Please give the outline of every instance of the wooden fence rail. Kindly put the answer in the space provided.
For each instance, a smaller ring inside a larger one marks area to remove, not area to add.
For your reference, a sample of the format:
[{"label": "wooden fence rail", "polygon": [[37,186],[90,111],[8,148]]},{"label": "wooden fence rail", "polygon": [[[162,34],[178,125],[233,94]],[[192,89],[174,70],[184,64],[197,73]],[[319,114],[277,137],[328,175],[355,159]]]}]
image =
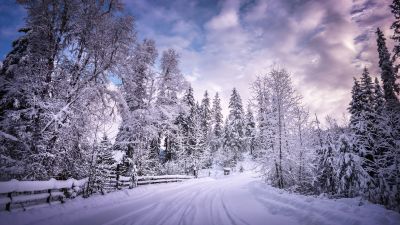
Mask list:
[{"label": "wooden fence rail", "polygon": [[71,179],[65,180],[59,180],[51,179],[47,181],[23,181],[13,180],[5,182],[0,182],[0,204],[6,206],[3,209],[11,211],[11,208],[21,208],[25,209],[30,206],[35,205],[46,203],[50,204],[56,202],[64,202],[66,198],[73,198],[82,193],[84,186],[87,182],[87,178],[80,180]]},{"label": "wooden fence rail", "polygon": [[[0,182],[0,210],[8,210],[20,208],[24,210],[35,205],[46,204],[63,203],[67,199],[71,199],[82,194],[88,182],[88,177],[80,180],[71,179],[65,180],[59,180],[51,179],[47,181],[23,181],[13,180],[4,182]],[[135,179],[130,177],[118,176],[118,180],[115,178],[110,180],[107,186],[108,191],[112,191],[120,189],[131,188],[140,185],[159,183],[178,182],[193,178],[192,176],[178,175],[165,175],[163,176],[139,176]]]},{"label": "wooden fence rail", "polygon": [[119,186],[118,184],[119,189],[130,187],[130,188],[134,187],[138,185],[142,185],[160,183],[178,182],[193,178],[195,178],[193,176],[179,175],[163,175],[161,176],[139,176],[138,175],[137,180],[135,180],[129,177],[120,176],[119,179]]}]

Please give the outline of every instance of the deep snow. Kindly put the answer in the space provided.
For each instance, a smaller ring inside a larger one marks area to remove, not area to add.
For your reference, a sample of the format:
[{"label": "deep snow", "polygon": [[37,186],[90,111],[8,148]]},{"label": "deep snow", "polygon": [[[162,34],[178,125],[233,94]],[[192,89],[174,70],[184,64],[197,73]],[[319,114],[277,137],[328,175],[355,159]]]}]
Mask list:
[{"label": "deep snow", "polygon": [[363,202],[360,206],[360,199],[347,199],[333,200],[287,193],[281,190],[273,188],[261,182],[256,174],[249,172],[227,176],[209,177],[190,180],[180,183],[175,183],[140,186],[134,189],[115,192],[102,196],[96,196],[86,199],[77,198],[66,203],[30,209],[26,211],[0,213],[0,224],[86,224],[135,224],[146,225],[169,224],[173,225],[184,224],[197,224],[202,225],[213,224],[217,225],[232,224],[286,224],[290,225],[301,224],[313,225],[358,224],[356,225],[368,224],[373,225],[400,224],[400,214],[385,209],[381,206]]}]

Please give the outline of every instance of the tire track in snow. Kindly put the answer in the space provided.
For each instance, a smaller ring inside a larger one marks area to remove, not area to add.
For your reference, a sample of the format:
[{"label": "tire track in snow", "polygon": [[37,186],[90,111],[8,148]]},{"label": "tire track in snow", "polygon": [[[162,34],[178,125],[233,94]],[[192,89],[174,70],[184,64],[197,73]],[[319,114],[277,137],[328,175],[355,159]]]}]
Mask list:
[{"label": "tire track in snow", "polygon": [[[67,203],[59,206],[67,209],[62,211],[65,214],[74,214],[77,218],[69,218],[62,222],[62,224],[75,224],[70,221],[75,221],[79,218],[84,219],[88,217],[94,217],[102,212],[107,212],[111,210],[115,210],[117,208],[122,208],[127,207],[141,200],[147,199],[154,196],[155,192],[159,191],[161,186],[163,191],[167,196],[169,192],[171,193],[179,193],[179,190],[194,187],[199,184],[198,182],[188,181],[180,183],[179,183],[178,187],[175,183],[162,184],[157,184],[145,186],[140,186],[136,188],[132,189],[127,189],[117,192],[112,192],[107,195],[95,195],[85,201],[94,201],[95,204],[87,206],[87,209],[95,208],[96,211],[87,212],[87,210],[82,211],[82,208],[78,207],[72,207],[66,208],[71,204],[76,206],[77,202],[71,201],[67,201]],[[59,214],[52,215],[50,214],[43,214],[47,217],[43,218],[38,218],[37,221],[30,221],[29,224],[44,224],[50,220],[57,220],[58,218],[63,216]],[[30,210],[29,213],[33,213],[38,212],[45,210],[49,210],[51,211],[55,209],[54,205],[46,207],[34,209]],[[109,198],[113,195],[118,195],[117,199],[110,199],[111,201],[95,202],[96,198]],[[208,181],[202,181],[201,184]],[[127,195],[121,196],[122,193]]]},{"label": "tire track in snow", "polygon": [[[213,193],[209,196],[210,200],[209,201],[209,216],[211,219],[212,217],[211,222],[213,225],[218,225],[223,223],[216,222],[222,220],[219,214],[218,213],[218,208],[216,207],[215,203],[219,193],[221,192],[221,190],[220,188],[216,188]],[[217,213],[213,213],[216,212],[217,212]]]},{"label": "tire track in snow", "polygon": [[302,224],[314,224],[318,225],[343,224],[356,225],[363,224],[363,221],[353,215],[338,211],[335,209],[321,209],[321,207],[315,207],[310,204],[304,203],[296,199],[297,196],[289,199],[288,197],[278,194],[274,191],[267,191],[263,189],[255,187],[254,183],[249,185],[253,189],[253,193],[263,193],[258,195],[254,195],[255,199],[259,201],[265,205],[273,214],[281,214],[286,216],[293,217],[302,222]]},{"label": "tire track in snow", "polygon": [[157,204],[152,204],[154,205],[149,205],[145,207],[141,208],[138,210],[132,211],[119,217],[107,222],[102,224],[103,225],[109,225],[120,224],[121,220],[124,220],[126,218],[131,217],[138,214],[148,210]]},{"label": "tire track in snow", "polygon": [[[115,212],[113,217],[122,217],[118,220],[119,224],[124,220],[130,224],[147,224],[146,220],[154,220],[154,214],[165,215],[167,216],[173,213],[165,213],[164,209],[170,209],[166,212],[172,212],[172,209],[180,206],[181,199],[185,197],[192,189],[204,185],[210,181],[205,181],[185,183],[186,184],[181,183],[178,185],[161,184],[154,187],[147,190],[147,194],[143,196],[135,198],[130,198],[124,199],[120,204],[100,208],[100,211],[96,211],[92,212],[88,215],[84,215],[75,221],[88,221],[92,218],[96,218],[96,215],[102,217],[104,213],[109,213],[109,211]],[[150,204],[153,209],[145,211],[138,215],[133,212],[131,213],[129,209],[138,211],[135,209],[145,207]],[[121,215],[121,213],[126,213],[129,215]],[[156,220],[151,224],[157,224]],[[76,224],[75,222],[66,224]],[[175,222],[170,224],[176,224]]]},{"label": "tire track in snow", "polygon": [[236,224],[235,220],[239,220],[242,224],[249,225],[250,225],[250,224],[243,220],[239,217],[234,216],[234,213],[231,212],[231,210],[229,210],[225,203],[224,199],[224,195],[226,190],[224,190],[223,192],[222,190],[221,197],[221,201],[224,211],[232,223],[232,224],[236,225],[237,223]]},{"label": "tire track in snow", "polygon": [[[197,185],[184,188],[184,187],[177,189],[173,193],[169,195],[164,192],[157,193],[157,196],[155,200],[160,202],[160,208],[154,209],[151,211],[151,215],[141,215],[138,224],[171,224],[175,225],[179,223],[179,218],[186,217],[193,215],[194,213],[190,214],[188,213],[190,209],[191,205],[196,197],[207,188],[207,186],[210,181],[196,183]],[[163,215],[158,218],[154,218],[154,215]]]},{"label": "tire track in snow", "polygon": [[[32,216],[25,224],[98,224],[109,225],[118,224],[156,225],[160,224],[167,225],[193,224],[206,225],[220,225],[231,224],[235,225],[276,224],[334,225],[339,224],[366,225],[399,224],[400,215],[377,206],[359,207],[355,204],[351,205],[338,201],[327,200],[286,193],[270,187],[263,187],[260,181],[251,174],[245,174],[225,176],[221,179],[202,178],[178,183],[150,185],[108,194],[104,196],[94,196],[86,200],[78,199],[59,206],[53,206],[40,210],[30,210],[26,212],[11,214],[0,220],[0,224],[23,224],[23,220],[15,220],[19,217]],[[368,207],[375,207],[376,211]]]}]

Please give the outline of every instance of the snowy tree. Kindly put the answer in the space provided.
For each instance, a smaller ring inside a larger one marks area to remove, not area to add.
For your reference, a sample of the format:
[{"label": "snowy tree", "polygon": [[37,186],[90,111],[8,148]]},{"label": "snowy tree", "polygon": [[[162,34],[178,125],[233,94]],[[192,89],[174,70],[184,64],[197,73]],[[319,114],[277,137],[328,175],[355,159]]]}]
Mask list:
[{"label": "snowy tree", "polygon": [[196,106],[196,112],[192,115],[192,119],[193,123],[190,130],[189,137],[189,145],[190,151],[188,157],[188,163],[189,167],[194,171],[196,171],[203,168],[208,162],[209,157],[208,152],[206,148],[206,138],[204,132],[202,113],[202,108],[198,103]]},{"label": "snowy tree", "polygon": [[[175,160],[175,162],[170,162],[171,166],[174,164],[179,164],[174,167],[183,166],[184,173],[188,173],[190,165],[189,155],[191,156],[193,149],[192,150],[194,138],[193,136],[194,132],[193,132],[195,120],[196,109],[196,105],[195,100],[193,94],[193,87],[189,86],[181,100],[182,104],[181,103],[182,107],[175,121],[175,125],[177,126],[175,136],[176,142],[175,140],[173,155],[172,152],[167,152],[166,160]],[[171,154],[170,156],[167,154]]]},{"label": "snowy tree", "polygon": [[317,152],[316,177],[314,183],[314,185],[318,193],[326,193],[332,195],[336,193],[337,184],[335,171],[336,167],[335,162],[336,154],[336,150],[335,141],[329,131],[325,136],[324,141],[320,147]]},{"label": "snowy tree", "polygon": [[212,111],[212,131],[210,139],[210,146],[211,156],[215,159],[216,154],[220,149],[222,146],[222,140],[221,140],[223,133],[223,120],[221,104],[219,96],[217,91],[213,100]]},{"label": "snowy tree", "polygon": [[254,117],[253,112],[251,108],[251,105],[249,104],[247,109],[245,121],[245,132],[246,146],[252,156],[255,148],[255,143],[256,129],[255,131],[256,126]]},{"label": "snowy tree", "polygon": [[356,127],[357,129],[358,124],[362,123],[361,118],[362,120],[361,115],[363,106],[362,103],[362,95],[360,85],[358,80],[354,79],[354,84],[352,90],[352,100],[350,103],[349,111],[351,115],[350,121],[350,125],[352,128],[353,132],[357,132]]},{"label": "snowy tree", "polygon": [[207,137],[206,137],[208,140],[208,135],[210,134],[211,130],[212,112],[211,113],[210,99],[208,95],[208,94],[207,90],[204,94],[204,96],[201,103],[201,116],[203,132]]},{"label": "snowy tree", "polygon": [[268,85],[271,102],[271,120],[275,123],[273,132],[275,137],[273,145],[272,154],[273,164],[275,168],[273,173],[273,181],[278,187],[282,188],[288,184],[291,176],[291,170],[292,166],[288,158],[290,150],[291,150],[289,144],[290,139],[288,130],[291,123],[290,121],[293,120],[293,110],[298,103],[298,98],[296,95],[292,85],[289,73],[283,69],[273,69],[268,76]]},{"label": "snowy tree", "polygon": [[383,204],[391,208],[396,209],[399,201],[397,197],[395,197],[398,189],[399,174],[395,171],[398,170],[398,161],[399,159],[398,150],[396,150],[396,138],[395,134],[396,130],[391,129],[392,125],[390,115],[392,114],[386,108],[386,106],[383,92],[378,80],[376,77],[374,86],[373,107],[375,113],[372,118],[372,132],[371,134],[374,139],[374,157],[373,172],[374,178],[373,182],[375,187],[371,187],[365,194],[371,201],[381,204]]},{"label": "snowy tree", "polygon": [[[157,162],[159,162],[157,141],[159,136],[154,116],[154,111],[151,105],[152,88],[154,77],[154,71],[152,70],[157,54],[154,41],[150,40],[144,40],[143,43],[136,45],[133,51],[133,55],[128,58],[124,66],[120,68],[119,72],[122,79],[122,90],[126,106],[121,108],[122,121],[121,126],[117,135],[115,145],[116,149],[124,152],[123,162],[121,168],[123,175],[128,175],[136,165],[138,174],[153,173],[158,170]],[[150,163],[153,168],[148,168]]]},{"label": "snowy tree", "polygon": [[[23,161],[29,152],[29,147],[26,143],[31,135],[31,132],[26,132],[32,130],[30,122],[31,121],[29,113],[21,113],[30,108],[28,97],[22,94],[21,90],[26,87],[23,85],[27,77],[21,75],[23,71],[28,69],[29,65],[25,60],[28,53],[27,49],[29,40],[27,33],[31,29],[21,29],[20,32],[24,32],[25,34],[15,41],[13,43],[13,48],[4,61],[0,74],[0,127],[1,133],[0,137],[1,165],[1,169],[2,179],[8,179],[14,177],[23,177],[25,172],[24,169],[24,163]],[[20,77],[16,74],[21,74]]]},{"label": "snowy tree", "polygon": [[202,131],[204,137],[202,138],[204,141],[204,153],[208,155],[210,157],[207,161],[207,165],[209,166],[212,164],[212,160],[210,152],[211,150],[211,145],[212,125],[212,113],[210,103],[210,99],[208,95],[208,92],[206,91],[202,100],[200,107],[200,116]]},{"label": "snowy tree", "polygon": [[124,152],[121,169],[122,174],[129,177],[135,165],[136,166],[138,175],[149,174],[154,174],[158,172],[158,164],[159,160],[158,156],[158,152],[154,152],[154,148],[158,148],[153,146],[152,147],[153,142],[158,136],[158,130],[152,114],[145,110],[137,110],[128,114],[130,119],[125,119],[117,134],[115,145],[116,150]]},{"label": "snowy tree", "polygon": [[[117,15],[122,9],[118,1],[107,2],[55,1],[19,1],[27,10],[26,34],[20,39],[4,64],[1,77],[6,80],[4,90],[14,90],[2,93],[1,102],[11,106],[10,101],[14,105],[12,109],[5,111],[0,122],[2,132],[16,137],[23,148],[18,148],[23,154],[22,159],[14,159],[23,162],[24,168],[12,168],[16,173],[11,176],[23,179],[47,179],[53,176],[69,176],[72,168],[79,168],[72,171],[76,178],[85,176],[85,153],[90,146],[87,137],[93,124],[86,118],[94,112],[85,110],[92,107],[90,99],[101,99],[106,92],[109,72],[115,69],[126,55],[128,47],[134,39],[133,22],[131,17]],[[4,146],[15,145],[15,140],[11,142],[3,138]],[[80,157],[65,163],[64,157]],[[14,160],[10,154],[7,159]],[[20,59],[10,62],[11,58]],[[18,77],[13,76],[17,71]]]},{"label": "snowy tree", "polygon": [[102,193],[102,194],[106,193],[108,187],[110,187],[112,178],[115,174],[116,168],[116,162],[113,156],[113,147],[110,141],[106,135],[104,135],[101,141],[96,148],[96,157],[93,178],[92,183],[93,181],[93,187],[94,191],[98,191]]},{"label": "snowy tree", "polygon": [[194,129],[196,121],[197,117],[197,108],[193,93],[193,88],[190,86],[185,94],[183,98],[183,101],[186,107],[186,110],[184,116],[183,129],[183,133],[186,139],[186,142],[185,142],[187,150],[186,151],[189,156],[192,153],[191,146],[194,141]]},{"label": "snowy tree", "polygon": [[[377,40],[379,60],[379,65],[381,72],[381,80],[383,84],[383,94],[385,101],[385,105],[381,111],[384,116],[381,118],[384,122],[383,129],[385,130],[384,137],[380,143],[380,150],[381,155],[387,155],[383,157],[379,157],[380,165],[380,177],[386,176],[386,180],[379,178],[381,187],[380,189],[383,194],[380,196],[386,196],[382,199],[384,204],[394,209],[400,203],[400,199],[398,196],[398,191],[400,187],[400,178],[397,171],[400,169],[400,158],[398,149],[400,148],[400,105],[398,97],[400,90],[400,85],[396,82],[398,77],[396,69],[395,69],[385,42],[385,38],[381,30],[377,28]],[[394,54],[397,55],[396,48]],[[393,5],[397,4],[395,1]]]},{"label": "snowy tree", "polygon": [[173,147],[175,144],[175,138],[174,133],[177,133],[177,128],[174,123],[180,111],[179,106],[179,101],[178,97],[185,89],[186,84],[182,74],[181,73],[179,67],[179,56],[177,52],[173,49],[169,49],[163,52],[161,60],[161,72],[158,78],[156,106],[159,116],[159,120],[158,125],[161,130],[160,134],[163,140],[165,151],[169,155],[174,151]]},{"label": "snowy tree", "polygon": [[204,114],[205,116],[204,107],[208,104],[203,101],[201,105],[195,101],[193,94],[193,90],[190,85],[181,99],[180,98],[179,112],[174,123],[175,127],[173,131],[174,142],[172,142],[171,151],[166,151],[166,165],[169,171],[185,172],[187,174],[210,165],[210,154],[209,149],[210,137],[205,134],[207,130],[209,135],[212,128],[205,129],[204,126],[211,123],[204,120]]},{"label": "snowy tree", "polygon": [[227,166],[235,166],[238,161],[242,159],[242,153],[245,149],[244,130],[244,115],[242,103],[240,96],[235,88],[233,88],[229,103],[229,109],[230,109],[225,128],[223,139],[223,146],[225,154],[227,154],[227,160],[224,164]]},{"label": "snowy tree", "polygon": [[179,66],[179,56],[177,52],[173,49],[169,49],[163,52],[161,60],[161,75],[159,79],[158,91],[157,104],[162,105],[173,105],[177,103],[178,98],[178,94],[183,91],[184,87],[184,79],[180,71]]},{"label": "snowy tree", "polygon": [[295,157],[294,161],[297,165],[297,169],[298,173],[297,178],[294,178],[299,187],[304,190],[308,189],[311,187],[313,179],[312,176],[313,169],[310,163],[306,163],[313,160],[312,152],[314,148],[312,141],[312,128],[309,122],[309,115],[308,111],[301,105],[299,104],[294,107],[294,122],[297,138],[293,139],[294,145],[295,146],[294,149],[296,151],[297,159]]},{"label": "snowy tree", "polygon": [[124,71],[120,71],[121,76],[125,91],[124,94],[125,100],[127,104],[130,111],[134,111],[138,109],[144,109],[148,107],[151,100],[152,93],[151,90],[152,86],[151,85],[154,80],[154,73],[155,73],[152,69],[153,66],[157,57],[157,52],[154,40],[145,39],[142,44],[137,44],[134,50],[133,55],[127,61],[125,66]]},{"label": "snowy tree", "polygon": [[356,80],[352,91],[352,101],[349,110],[351,114],[350,125],[351,130],[354,135],[354,151],[361,157],[362,161],[363,168],[369,171],[370,175],[373,176],[374,166],[374,145],[375,141],[373,135],[373,123],[374,112],[373,103],[373,86],[371,78],[367,69],[365,67],[361,79],[361,85]]},{"label": "snowy tree", "polygon": [[368,188],[368,184],[370,177],[366,171],[362,168],[361,164],[361,160],[359,156],[353,152],[351,140],[346,134],[342,134],[339,138],[338,143],[338,155],[336,165],[337,169],[336,174],[338,182],[338,194],[342,195],[345,197],[353,197],[357,196],[361,194]]},{"label": "snowy tree", "polygon": [[212,119],[213,125],[213,133],[216,138],[220,138],[222,133],[223,124],[223,120],[221,104],[219,96],[217,92],[213,100],[212,115],[213,115]]},{"label": "snowy tree", "polygon": [[252,89],[257,110],[257,125],[258,129],[256,137],[257,155],[262,162],[265,177],[274,185],[282,188],[294,185],[298,178],[295,171],[298,167],[297,163],[298,159],[294,156],[300,153],[298,148],[299,144],[299,129],[295,126],[296,116],[296,108],[299,102],[299,97],[295,92],[288,72],[283,69],[273,69],[266,75],[258,78],[252,85]]},{"label": "snowy tree", "polygon": [[376,92],[374,94],[374,85],[367,69],[365,68],[362,75],[360,85],[356,80],[352,93],[352,101],[349,109],[351,116],[350,126],[353,137],[353,148],[355,153],[359,157],[362,168],[367,172],[369,176],[367,184],[368,188],[364,187],[364,194],[371,198],[377,194],[373,194],[374,190],[379,186],[376,176],[379,166],[377,161],[378,145],[381,134],[378,130],[380,126],[377,119],[379,110],[376,106],[375,100],[378,100],[375,95],[380,93]]},{"label": "snowy tree", "polygon": [[274,127],[271,108],[270,105],[270,100],[267,76],[262,77],[257,77],[256,81],[252,84],[251,88],[254,96],[255,106],[257,110],[257,129],[255,141],[255,152],[254,156],[259,158],[261,161],[263,157],[269,157],[264,155],[268,149],[273,149],[273,127]]},{"label": "snowy tree", "polygon": [[378,28],[376,32],[377,36],[377,42],[379,58],[379,66],[381,70],[381,78],[383,85],[384,96],[389,108],[392,109],[395,107],[399,107],[399,101],[396,95],[400,93],[400,88],[398,83],[396,83],[397,75],[395,72],[391,58],[385,42],[386,40],[382,31]]},{"label": "snowy tree", "polygon": [[400,55],[400,1],[398,0],[393,0],[392,4],[390,5],[392,14],[393,14],[395,19],[391,26],[391,29],[393,29],[394,33],[392,37],[392,38],[395,42],[395,45],[393,51],[394,55],[393,55],[395,59],[399,57]]}]

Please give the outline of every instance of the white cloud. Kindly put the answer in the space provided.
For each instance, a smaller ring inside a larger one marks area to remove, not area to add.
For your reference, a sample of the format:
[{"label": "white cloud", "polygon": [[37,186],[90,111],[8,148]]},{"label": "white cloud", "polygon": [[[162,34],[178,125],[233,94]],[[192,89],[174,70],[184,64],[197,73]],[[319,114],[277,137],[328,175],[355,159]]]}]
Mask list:
[{"label": "white cloud", "polygon": [[234,9],[230,9],[228,10],[223,12],[219,15],[208,22],[207,27],[212,28],[210,29],[220,30],[236,27],[239,23],[238,15]]},{"label": "white cloud", "polygon": [[228,0],[223,2],[222,8],[219,14],[210,19],[205,26],[210,29],[217,30],[223,30],[236,27],[239,25],[239,20],[238,9],[241,3],[237,0]]},{"label": "white cloud", "polygon": [[[177,48],[181,55],[181,68],[194,87],[196,99],[202,98],[204,91],[208,89],[212,96],[216,91],[220,92],[225,113],[230,94],[232,88],[236,86],[245,102],[251,98],[249,86],[256,76],[267,72],[274,63],[284,66],[293,74],[293,80],[297,88],[304,97],[305,103],[310,106],[311,112],[316,112],[322,118],[330,114],[340,118],[345,111],[348,105],[353,76],[359,76],[361,65],[373,65],[372,71],[376,74],[376,68],[375,37],[373,32],[378,25],[384,25],[384,29],[388,35],[389,13],[386,8],[389,0],[377,1],[368,6],[369,2],[354,2],[346,0],[310,1],[270,0],[272,1],[259,0],[254,3],[242,0],[219,2],[217,11],[206,20],[198,22],[197,17],[186,16],[195,14],[193,10],[197,10],[194,3],[187,7],[186,14],[170,9],[162,9],[163,14],[172,15],[174,19],[165,20],[165,24],[173,25],[171,30],[174,34],[166,34],[156,28],[145,25],[154,23],[155,18],[150,15],[139,20],[137,24],[146,23],[138,30],[147,34],[156,39],[159,50],[171,47]],[[355,38],[365,33],[369,39],[356,43]],[[357,12],[356,17],[350,13],[357,7],[366,9],[364,13]],[[202,40],[200,48],[193,48],[193,40]],[[157,6],[152,5],[158,13]]]}]

